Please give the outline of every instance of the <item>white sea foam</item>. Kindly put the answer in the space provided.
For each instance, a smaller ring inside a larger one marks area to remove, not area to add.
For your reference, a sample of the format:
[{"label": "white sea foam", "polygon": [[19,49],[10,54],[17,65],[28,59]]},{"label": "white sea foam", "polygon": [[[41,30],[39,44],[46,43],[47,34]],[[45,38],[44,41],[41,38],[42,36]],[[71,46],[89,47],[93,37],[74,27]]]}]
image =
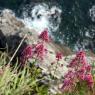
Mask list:
[{"label": "white sea foam", "polygon": [[[44,29],[48,29],[50,33],[53,32],[57,31],[57,30],[59,27],[59,25],[61,21],[61,11],[62,13],[61,9],[57,8],[59,7],[54,6],[53,5],[50,9],[48,5],[44,4],[40,4],[36,5],[33,7],[30,8],[33,10],[29,11],[25,11],[27,10],[23,11],[23,16],[24,22],[27,27],[35,29],[38,33],[41,33]],[[31,15],[28,15],[29,14]]]},{"label": "white sea foam", "polygon": [[90,16],[92,21],[95,21],[95,5],[93,5],[89,10]]}]

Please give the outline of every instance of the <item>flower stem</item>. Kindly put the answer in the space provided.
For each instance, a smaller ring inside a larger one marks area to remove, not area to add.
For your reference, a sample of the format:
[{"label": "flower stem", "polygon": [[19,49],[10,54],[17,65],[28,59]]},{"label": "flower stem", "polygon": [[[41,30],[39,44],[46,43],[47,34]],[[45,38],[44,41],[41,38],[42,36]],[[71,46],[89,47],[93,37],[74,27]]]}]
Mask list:
[{"label": "flower stem", "polygon": [[21,46],[23,42],[27,36],[27,34],[25,34],[19,45],[15,51],[8,64],[10,64],[13,59]]}]

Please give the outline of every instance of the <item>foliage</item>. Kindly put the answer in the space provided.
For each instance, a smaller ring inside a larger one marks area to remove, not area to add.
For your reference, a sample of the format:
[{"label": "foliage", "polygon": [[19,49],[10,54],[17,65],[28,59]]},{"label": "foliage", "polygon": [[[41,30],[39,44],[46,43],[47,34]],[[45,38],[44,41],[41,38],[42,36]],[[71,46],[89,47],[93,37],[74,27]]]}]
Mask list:
[{"label": "foliage", "polygon": [[47,92],[47,87],[49,86],[44,85],[40,85],[39,87],[39,81],[42,79],[38,79],[38,78],[41,73],[41,69],[34,67],[35,66],[30,67],[29,64],[25,65],[23,68],[19,68],[19,64],[17,63],[13,66],[15,67],[11,67],[5,60],[6,58],[5,56],[2,60],[2,56],[6,54],[2,54],[0,58],[1,62],[0,60],[0,95],[27,95],[25,94],[29,95],[37,93],[36,95],[48,95],[46,94]]},{"label": "foliage", "polygon": [[[7,60],[7,55],[5,53],[1,53],[0,60],[0,95],[27,95],[25,94],[30,95],[34,95],[32,94],[41,95],[49,95],[48,93],[49,85],[42,84],[39,82],[45,78],[41,77],[40,78],[41,73],[41,69],[33,65],[33,63],[31,66],[29,62],[26,63],[24,67],[20,68],[19,69],[19,65],[18,61],[14,66],[12,66],[9,64],[7,64],[6,58]],[[72,92],[64,92],[61,94],[56,94],[59,95],[94,95],[95,93],[95,83],[94,84],[94,88],[92,89],[90,89],[88,88],[86,83],[82,81],[80,82],[78,82],[75,88]],[[62,59],[61,58],[59,54],[57,54],[57,58],[58,58]],[[95,73],[93,73],[93,76],[95,82],[95,74]]]}]

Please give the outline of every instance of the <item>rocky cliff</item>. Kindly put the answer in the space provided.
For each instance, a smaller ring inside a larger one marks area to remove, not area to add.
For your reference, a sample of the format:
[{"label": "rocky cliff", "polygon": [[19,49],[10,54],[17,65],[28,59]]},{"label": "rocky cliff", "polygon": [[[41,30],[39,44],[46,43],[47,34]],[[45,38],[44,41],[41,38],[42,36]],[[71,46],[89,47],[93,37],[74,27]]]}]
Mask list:
[{"label": "rocky cliff", "polygon": [[[0,15],[0,46],[2,51],[5,51],[3,50],[7,51],[7,52],[9,56],[12,56],[17,48],[21,41],[24,37],[26,35],[27,35],[19,49],[16,54],[16,56],[20,57],[20,55],[25,46],[29,44],[31,45],[36,43],[41,40],[38,38],[38,34],[35,30],[27,28],[21,20],[15,17],[15,15],[11,10],[5,9],[7,10],[3,10]],[[49,52],[43,61],[44,64],[41,63],[43,62],[39,62],[39,63],[41,67],[42,68],[47,71],[50,67],[51,63],[55,61],[55,58],[56,52],[60,52],[59,51],[68,55],[68,51],[70,55],[71,52],[69,48],[65,48],[64,47],[65,51],[64,53],[63,47],[56,44],[52,41],[48,43],[45,43],[45,47],[47,48]],[[63,68],[62,67],[60,71],[60,68],[57,73],[58,75],[63,69],[64,68],[65,71],[66,69],[66,68],[64,65]],[[62,59],[64,61],[60,62],[63,64],[67,63]],[[64,70],[64,72],[59,75],[62,76],[65,72]],[[51,69],[53,69],[52,67]]]},{"label": "rocky cliff", "polygon": [[[2,51],[6,51],[9,56],[12,57],[14,53],[17,49],[17,47],[20,45],[20,46],[20,47],[16,53],[15,57],[17,56],[19,58],[25,46],[30,45],[36,44],[38,42],[42,40],[37,36],[39,36],[37,32],[35,30],[27,28],[21,19],[15,17],[15,14],[10,10],[7,9],[3,10],[0,14],[0,50]],[[45,46],[49,52],[48,52],[46,56],[45,56],[43,61],[38,61],[36,65],[40,65],[39,66],[43,71],[44,72],[48,74],[48,73],[52,73],[51,74],[59,79],[61,79],[61,77],[63,77],[65,73],[67,73],[68,70],[67,65],[75,55],[70,55],[72,54],[71,50],[67,47],[59,45],[53,42],[53,40],[48,43],[44,43]],[[53,64],[53,66],[51,66],[51,63],[55,61],[56,57],[56,53],[59,52],[63,53],[64,57],[59,61],[59,64]],[[92,63],[92,61],[95,61],[93,57],[88,57],[87,59],[89,63]],[[54,83],[53,85],[53,89],[50,90],[56,90],[55,92],[59,90],[57,89],[56,84],[58,83]],[[29,61],[31,62],[33,61],[30,57]],[[22,39],[23,41],[21,45],[19,44],[21,43]],[[70,56],[65,56],[68,55]],[[55,71],[56,68],[56,73]],[[57,65],[57,69],[56,67]]]}]

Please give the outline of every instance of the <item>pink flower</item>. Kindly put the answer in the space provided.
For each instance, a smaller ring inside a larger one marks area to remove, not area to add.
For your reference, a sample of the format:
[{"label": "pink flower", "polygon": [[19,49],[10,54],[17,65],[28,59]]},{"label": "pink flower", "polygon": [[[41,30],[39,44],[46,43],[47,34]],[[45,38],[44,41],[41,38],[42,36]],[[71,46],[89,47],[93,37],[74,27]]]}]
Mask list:
[{"label": "pink flower", "polygon": [[78,77],[82,80],[84,80],[85,76],[89,73],[87,72],[91,72],[91,68],[92,69],[90,65],[86,65],[88,66],[83,66],[79,69],[77,73]]},{"label": "pink flower", "polygon": [[30,45],[26,46],[24,50],[22,51],[20,60],[22,61],[20,62],[25,64],[26,61],[30,58],[36,57],[36,59],[41,59],[42,60],[45,56],[47,52],[47,49],[45,49],[44,44],[40,42],[38,43],[33,46]]},{"label": "pink flower", "polygon": [[22,50],[20,61],[21,59],[21,63],[25,63],[29,58],[32,58],[33,54],[32,50],[32,46],[28,45],[28,47],[27,45],[23,51]]},{"label": "pink flower", "polygon": [[86,57],[86,53],[83,51],[79,51],[78,53],[77,51],[76,57],[79,62],[84,65],[87,64]]},{"label": "pink flower", "polygon": [[62,84],[61,90],[64,90],[62,91],[67,90],[71,90],[72,86],[75,84],[75,80],[76,76],[74,71],[69,71],[64,77],[63,86]]},{"label": "pink flower", "polygon": [[87,72],[91,72],[92,68],[91,65],[87,65],[86,68]]},{"label": "pink flower", "polygon": [[50,41],[49,35],[47,30],[45,30],[39,35],[39,39],[40,37],[43,41],[48,42]]},{"label": "pink flower", "polygon": [[86,56],[84,51],[79,51],[76,55],[76,56],[71,62],[68,66],[68,69],[70,66],[70,71],[68,71],[68,72],[64,77],[63,86],[62,87],[63,91],[65,89],[72,89],[70,90],[74,89],[72,87],[78,84],[76,83],[79,82],[86,81],[89,88],[92,88],[93,86],[93,78],[91,74],[88,73],[90,73],[92,68],[91,69],[91,65],[87,63]]},{"label": "pink flower", "polygon": [[81,51],[77,52],[76,56],[78,57],[82,57],[86,56],[85,52],[84,51]]},{"label": "pink flower", "polygon": [[63,87],[66,86],[72,85],[73,83],[73,81],[72,80],[68,78],[67,80],[67,77],[64,81],[64,83]]},{"label": "pink flower", "polygon": [[78,76],[80,80],[84,80],[85,76],[85,74],[79,74],[79,76]]},{"label": "pink flower", "polygon": [[76,67],[78,65],[78,61],[77,58],[74,58],[70,63],[68,66],[69,67]]},{"label": "pink flower", "polygon": [[88,86],[92,88],[93,86],[94,81],[93,80],[93,76],[91,74],[87,74],[86,76],[85,74],[85,79],[87,82]]},{"label": "pink flower", "polygon": [[63,56],[62,53],[58,52],[57,51],[56,56],[57,61],[61,60]]},{"label": "pink flower", "polygon": [[34,54],[36,54],[38,58],[43,59],[46,53],[47,53],[47,48],[46,50],[43,44],[44,43],[38,43],[37,45],[36,43],[34,50]]},{"label": "pink flower", "polygon": [[63,92],[67,91],[71,91],[73,86],[74,86],[74,84],[73,80],[72,80],[69,78],[65,78],[63,82],[63,84],[60,90],[65,91]]},{"label": "pink flower", "polygon": [[82,65],[86,65],[87,63],[86,56],[84,51],[79,51],[78,53],[77,51],[76,57],[72,60],[68,66],[71,67],[78,67]]},{"label": "pink flower", "polygon": [[83,74],[86,73],[86,69],[83,65],[78,71],[79,74]]},{"label": "pink flower", "polygon": [[63,77],[68,78],[69,78],[73,79],[75,76],[75,72],[73,71],[68,71],[68,73]]},{"label": "pink flower", "polygon": [[79,68],[80,69],[76,71],[77,79],[81,80],[85,80],[84,79],[86,73],[86,69],[85,66],[83,66]]},{"label": "pink flower", "polygon": [[22,56],[24,56],[28,58],[31,58],[33,53],[32,50],[32,46],[28,45],[29,46],[26,46],[22,53]]}]

